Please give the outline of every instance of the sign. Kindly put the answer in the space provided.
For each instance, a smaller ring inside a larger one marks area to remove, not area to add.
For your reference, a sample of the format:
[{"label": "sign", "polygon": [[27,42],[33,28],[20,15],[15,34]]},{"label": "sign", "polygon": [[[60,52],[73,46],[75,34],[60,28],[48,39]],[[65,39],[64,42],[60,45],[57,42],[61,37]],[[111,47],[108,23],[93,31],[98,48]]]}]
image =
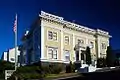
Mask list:
[{"label": "sign", "polygon": [[15,70],[5,70],[5,80],[6,80],[12,75]]}]

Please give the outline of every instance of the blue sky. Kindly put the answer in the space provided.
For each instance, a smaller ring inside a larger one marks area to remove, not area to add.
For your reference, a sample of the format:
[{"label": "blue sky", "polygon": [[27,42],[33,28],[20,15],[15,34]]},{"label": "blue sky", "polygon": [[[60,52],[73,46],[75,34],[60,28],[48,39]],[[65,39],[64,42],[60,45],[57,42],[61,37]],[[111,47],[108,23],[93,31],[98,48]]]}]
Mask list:
[{"label": "blue sky", "polygon": [[91,28],[99,28],[110,32],[110,33],[113,37],[110,41],[110,43],[114,50],[115,49],[119,49],[120,47],[120,35],[119,37],[120,31],[120,7],[119,2],[108,0],[1,0],[0,3],[0,42],[0,56],[4,50],[5,51],[10,48],[13,48],[14,46],[14,37],[13,26],[15,17],[15,13],[19,14],[18,15],[18,44],[22,44],[20,40],[25,31],[25,30],[29,29],[29,27],[31,24],[35,19],[37,17],[41,10],[60,16],[65,17],[63,18],[69,21],[75,20],[76,23],[87,26]]}]

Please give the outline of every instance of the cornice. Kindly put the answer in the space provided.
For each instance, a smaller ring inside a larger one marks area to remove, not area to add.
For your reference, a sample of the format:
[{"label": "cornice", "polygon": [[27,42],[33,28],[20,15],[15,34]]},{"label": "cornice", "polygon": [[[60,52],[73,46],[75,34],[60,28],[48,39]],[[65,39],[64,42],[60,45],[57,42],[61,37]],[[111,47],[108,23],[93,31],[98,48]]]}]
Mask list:
[{"label": "cornice", "polygon": [[53,22],[57,22],[58,24],[62,24],[63,26],[63,28],[67,28],[71,30],[75,30],[81,32],[83,32],[95,35],[102,35],[100,36],[110,37],[111,39],[112,35],[111,37],[108,32],[98,29],[97,30],[93,29],[83,26],[79,25],[75,23],[64,20],[64,19],[65,18],[61,17],[47,13],[43,11],[40,12],[42,13],[38,16],[47,21]]}]

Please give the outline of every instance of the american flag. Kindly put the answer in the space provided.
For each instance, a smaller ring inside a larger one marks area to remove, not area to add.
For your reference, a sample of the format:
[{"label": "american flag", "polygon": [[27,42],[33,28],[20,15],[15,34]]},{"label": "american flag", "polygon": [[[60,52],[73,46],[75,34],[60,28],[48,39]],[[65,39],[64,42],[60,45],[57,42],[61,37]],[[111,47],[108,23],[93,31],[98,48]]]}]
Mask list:
[{"label": "american flag", "polygon": [[13,29],[15,33],[17,30],[17,13],[16,15],[14,24],[14,28]]}]

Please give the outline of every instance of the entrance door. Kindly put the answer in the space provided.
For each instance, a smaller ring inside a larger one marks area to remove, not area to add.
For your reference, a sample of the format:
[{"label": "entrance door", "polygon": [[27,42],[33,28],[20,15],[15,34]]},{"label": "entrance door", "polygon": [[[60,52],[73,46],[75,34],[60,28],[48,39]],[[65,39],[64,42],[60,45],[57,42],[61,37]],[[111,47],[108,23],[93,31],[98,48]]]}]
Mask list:
[{"label": "entrance door", "polygon": [[83,60],[83,63],[86,63],[86,55],[85,51],[82,50],[81,53],[81,60]]},{"label": "entrance door", "polygon": [[76,51],[76,61],[79,61],[79,51]]}]

